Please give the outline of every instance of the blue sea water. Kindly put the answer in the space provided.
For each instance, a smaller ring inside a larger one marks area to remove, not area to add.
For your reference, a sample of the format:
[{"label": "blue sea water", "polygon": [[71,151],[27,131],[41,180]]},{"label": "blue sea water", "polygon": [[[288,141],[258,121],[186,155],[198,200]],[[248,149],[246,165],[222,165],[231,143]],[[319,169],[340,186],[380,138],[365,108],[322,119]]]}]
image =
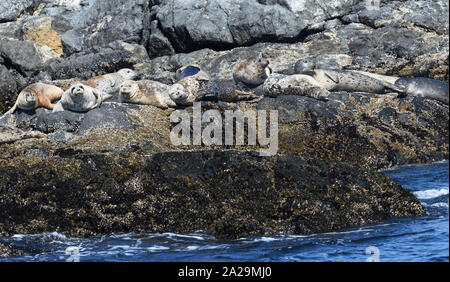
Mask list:
[{"label": "blue sea water", "polygon": [[341,232],[302,236],[284,236],[245,238],[234,240],[217,240],[213,237],[200,232],[191,234],[114,234],[91,239],[69,238],[57,233],[34,235],[15,235],[11,237],[0,237],[0,243],[11,243],[30,255],[5,259],[0,261],[65,261],[69,260],[90,261],[178,261],[260,261],[264,262],[273,261],[295,262],[300,261],[350,261],[358,262],[370,260],[411,262],[412,261],[449,261],[449,163],[447,161],[426,165],[410,165],[382,171],[399,183],[411,190],[421,201],[426,208],[428,215],[423,217],[388,220],[380,224],[372,225]]}]

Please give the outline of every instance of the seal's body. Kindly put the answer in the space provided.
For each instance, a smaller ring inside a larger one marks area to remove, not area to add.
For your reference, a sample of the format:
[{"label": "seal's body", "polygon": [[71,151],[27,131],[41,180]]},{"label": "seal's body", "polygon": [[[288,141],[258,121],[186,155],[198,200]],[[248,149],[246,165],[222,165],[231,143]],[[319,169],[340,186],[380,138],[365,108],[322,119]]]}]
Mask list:
[{"label": "seal's body", "polygon": [[390,82],[386,79],[381,80],[376,77],[364,72],[346,70],[332,69],[320,69],[316,68],[316,62],[307,57],[306,59],[302,59],[296,62],[295,67],[295,72],[299,74],[310,75],[323,87],[329,91],[363,92],[378,94],[382,94],[393,91],[401,93],[404,91],[392,83],[395,81]]},{"label": "seal's body", "polygon": [[249,91],[244,91],[239,89],[233,81],[200,81],[193,77],[187,77],[170,87],[169,94],[172,100],[178,105],[192,105],[194,102],[202,100],[208,100],[230,102],[246,101],[255,99],[260,97]]},{"label": "seal's body", "polygon": [[260,54],[258,57],[249,58],[249,59],[236,63],[233,69],[233,78],[236,84],[242,83],[246,86],[251,87],[256,87],[264,83],[264,82],[272,72],[271,68],[269,66],[269,61]]},{"label": "seal's body", "polygon": [[312,71],[311,76],[322,86],[329,91],[363,92],[369,93],[382,94],[389,92],[398,92],[402,94],[403,90],[395,85],[388,82],[375,79],[372,77],[356,72],[343,70],[321,69],[316,69]]},{"label": "seal's body", "polygon": [[134,80],[138,76],[136,72],[130,69],[122,69],[117,72],[98,76],[92,78],[83,83],[84,84],[97,89],[104,93],[104,100],[106,100],[113,97],[117,98],[120,85],[127,80]]},{"label": "seal's body", "polygon": [[403,89],[404,89],[406,95],[421,97],[432,99],[439,101],[449,106],[449,84],[445,82],[433,79],[427,78],[419,77],[417,78],[400,78],[396,80],[395,85]]},{"label": "seal's body", "polygon": [[119,91],[119,101],[122,103],[131,103],[156,106],[163,109],[167,109],[169,107],[174,107],[176,106],[175,102],[170,99],[169,94],[169,90],[170,86],[156,81],[148,80],[143,80],[137,81],[127,80],[120,86]]},{"label": "seal's body", "polygon": [[64,92],[61,88],[52,85],[41,83],[35,83],[28,86],[20,92],[15,104],[6,114],[13,114],[17,108],[24,110],[33,110],[40,107],[44,107],[51,110],[53,109],[55,105],[51,103],[56,100],[61,98]]},{"label": "seal's body", "polygon": [[103,92],[95,88],[79,83],[77,83],[65,91],[60,101],[54,106],[53,112],[57,112],[67,110],[77,112],[86,112],[93,109],[98,107],[102,104],[103,100]]},{"label": "seal's body", "polygon": [[327,99],[330,92],[311,76],[307,75],[300,74],[288,75],[274,73],[263,83],[263,90],[265,96],[274,97],[285,95],[294,95],[305,96],[317,99]]}]

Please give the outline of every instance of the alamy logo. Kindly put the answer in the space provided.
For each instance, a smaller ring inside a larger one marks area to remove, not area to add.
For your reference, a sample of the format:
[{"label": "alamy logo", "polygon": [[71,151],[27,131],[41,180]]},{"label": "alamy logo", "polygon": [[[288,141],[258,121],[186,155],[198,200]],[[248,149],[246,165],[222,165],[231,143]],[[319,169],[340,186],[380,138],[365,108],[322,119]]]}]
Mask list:
[{"label": "alamy logo", "polygon": [[191,118],[188,112],[184,110],[178,110],[173,112],[170,117],[170,121],[177,124],[172,130],[170,134],[170,139],[173,145],[177,146],[184,145],[204,145],[208,146],[213,145],[221,146],[244,145],[245,134],[245,121],[247,121],[247,136],[248,146],[256,146],[257,142],[262,147],[269,147],[260,150],[260,156],[271,156],[276,154],[278,150],[278,111],[274,110],[270,111],[269,126],[269,136],[267,136],[267,114],[265,110],[260,110],[256,111],[250,110],[244,112],[239,110],[232,111],[227,109],[224,114],[225,118],[223,121],[221,112],[217,110],[209,110],[202,113],[201,103],[197,102],[193,104],[192,125],[192,139],[191,136]]},{"label": "alamy logo", "polygon": [[380,9],[380,0],[364,0],[365,2],[365,6],[367,10],[376,10]]},{"label": "alamy logo", "polygon": [[80,262],[80,251],[78,247],[73,246],[66,248],[65,253],[65,254],[69,255],[69,258],[66,259],[66,262]]},{"label": "alamy logo", "polygon": [[366,259],[366,262],[380,262],[380,251],[377,247],[373,246],[371,246],[367,248],[366,247],[365,254],[368,255],[370,256]]}]

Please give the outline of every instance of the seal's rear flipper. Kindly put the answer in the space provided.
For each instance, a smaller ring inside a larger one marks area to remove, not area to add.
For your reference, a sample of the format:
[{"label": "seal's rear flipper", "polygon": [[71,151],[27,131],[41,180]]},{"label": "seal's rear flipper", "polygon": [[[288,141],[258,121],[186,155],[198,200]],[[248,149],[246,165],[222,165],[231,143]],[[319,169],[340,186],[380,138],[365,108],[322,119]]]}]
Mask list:
[{"label": "seal's rear flipper", "polygon": [[406,87],[404,87],[397,85],[389,83],[390,82],[381,81],[386,88],[386,92],[387,90],[391,90],[403,95],[406,97]]}]

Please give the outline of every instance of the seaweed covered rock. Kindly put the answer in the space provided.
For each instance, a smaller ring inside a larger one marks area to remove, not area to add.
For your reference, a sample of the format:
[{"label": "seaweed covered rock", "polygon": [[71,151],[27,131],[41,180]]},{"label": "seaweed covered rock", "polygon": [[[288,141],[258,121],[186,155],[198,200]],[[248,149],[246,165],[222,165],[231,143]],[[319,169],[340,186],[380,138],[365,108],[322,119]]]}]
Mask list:
[{"label": "seaweed covered rock", "polygon": [[4,175],[0,180],[0,209],[9,216],[0,218],[0,234],[22,234],[55,231],[74,236],[86,236],[124,232],[175,232],[182,233],[204,230],[219,238],[234,238],[264,234],[305,234],[334,231],[377,222],[394,217],[422,216],[426,211],[411,193],[382,174],[338,162],[308,161],[296,156],[277,156],[264,159],[250,152],[222,151],[156,153],[145,156],[137,152],[124,155],[115,153],[89,154],[73,152],[49,159],[39,156],[9,160],[0,160],[0,174]]}]

